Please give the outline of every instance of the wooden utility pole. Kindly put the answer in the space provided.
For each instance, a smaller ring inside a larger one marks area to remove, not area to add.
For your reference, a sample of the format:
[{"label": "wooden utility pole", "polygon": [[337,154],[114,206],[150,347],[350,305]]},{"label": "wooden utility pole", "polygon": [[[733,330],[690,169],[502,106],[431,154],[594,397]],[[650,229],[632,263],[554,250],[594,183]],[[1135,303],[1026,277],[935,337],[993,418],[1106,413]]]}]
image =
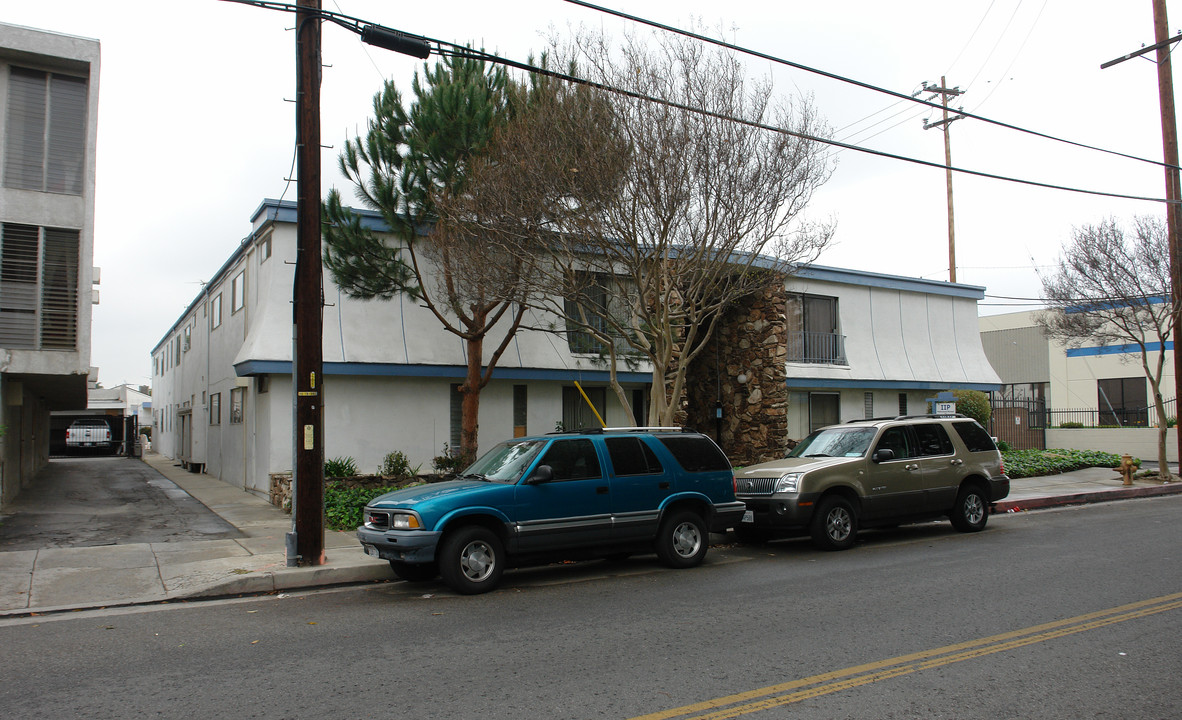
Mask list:
[{"label": "wooden utility pole", "polygon": [[934,123],[924,123],[924,130],[934,127],[942,127],[943,131],[945,154],[947,199],[949,266],[949,282],[956,283],[954,212],[949,125],[955,120],[962,119],[963,114],[949,119],[948,108],[949,97],[955,97],[964,94],[957,88],[947,88],[946,78],[941,75],[941,83],[939,87],[924,85],[923,91],[938,94],[942,97],[943,115],[942,120]]},{"label": "wooden utility pole", "polygon": [[[1157,54],[1158,78],[1167,195],[1166,216],[1170,255],[1173,325],[1171,336],[1175,339],[1173,352],[1176,405],[1179,401],[1177,388],[1182,380],[1182,353],[1177,340],[1182,324],[1182,250],[1179,234],[1181,228],[1179,202],[1182,196],[1179,191],[1179,154],[1170,52],[1171,48],[1166,44],[1169,36],[1165,0],[1153,0],[1155,40],[1158,45]],[[1179,457],[1182,461],[1182,430],[1177,433]]]},{"label": "wooden utility pole", "polygon": [[323,346],[323,284],[321,246],[320,193],[320,109],[321,37],[320,0],[298,0],[296,39],[297,45],[297,253],[293,290],[293,398],[294,402],[293,527],[294,542],[289,537],[287,565],[320,565],[325,562],[324,545]]},{"label": "wooden utility pole", "polygon": [[[1166,220],[1170,260],[1172,315],[1173,361],[1176,405],[1182,402],[1178,392],[1182,379],[1182,350],[1178,343],[1178,335],[1182,330],[1182,238],[1178,235],[1182,227],[1182,195],[1180,191],[1179,156],[1170,46],[1182,39],[1182,34],[1171,38],[1169,34],[1165,0],[1152,0],[1155,35],[1155,44],[1102,64],[1101,70],[1156,50],[1161,121],[1163,140],[1163,161],[1165,165],[1166,195]],[[1177,433],[1177,456],[1182,460],[1182,430]]]}]

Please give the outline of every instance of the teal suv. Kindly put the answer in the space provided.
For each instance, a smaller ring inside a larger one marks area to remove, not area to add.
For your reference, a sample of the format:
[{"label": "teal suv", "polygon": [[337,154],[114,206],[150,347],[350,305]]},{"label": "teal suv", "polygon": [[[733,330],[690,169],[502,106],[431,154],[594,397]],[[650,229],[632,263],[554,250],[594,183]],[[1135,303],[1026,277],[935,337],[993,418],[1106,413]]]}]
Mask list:
[{"label": "teal suv", "polygon": [[729,461],[711,439],[699,433],[672,428],[609,428],[513,439],[497,445],[453,480],[399,490],[379,497],[366,506],[358,536],[367,554],[387,559],[398,577],[416,582],[440,576],[454,590],[468,595],[495,589],[505,568],[557,559],[620,558],[639,552],[655,552],[667,566],[682,568],[700,565],[708,549],[708,533],[736,527],[746,507],[735,498],[733,472]]}]

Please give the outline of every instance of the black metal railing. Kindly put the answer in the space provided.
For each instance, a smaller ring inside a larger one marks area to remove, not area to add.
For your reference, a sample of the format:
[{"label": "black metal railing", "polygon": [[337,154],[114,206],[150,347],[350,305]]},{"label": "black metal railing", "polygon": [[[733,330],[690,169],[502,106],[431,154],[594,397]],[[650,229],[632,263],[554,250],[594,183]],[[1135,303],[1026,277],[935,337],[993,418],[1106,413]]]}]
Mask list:
[{"label": "black metal railing", "polygon": [[832,333],[796,331],[788,333],[787,342],[787,361],[809,363],[839,365],[848,365],[844,345],[846,336]]}]

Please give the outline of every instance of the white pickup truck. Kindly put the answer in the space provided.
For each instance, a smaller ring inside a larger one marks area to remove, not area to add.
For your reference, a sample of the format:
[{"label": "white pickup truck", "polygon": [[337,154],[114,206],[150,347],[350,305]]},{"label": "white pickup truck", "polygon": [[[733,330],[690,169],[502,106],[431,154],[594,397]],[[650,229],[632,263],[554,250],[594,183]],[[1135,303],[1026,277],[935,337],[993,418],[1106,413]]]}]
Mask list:
[{"label": "white pickup truck", "polygon": [[109,424],[103,419],[94,418],[92,419],[79,419],[74,421],[67,430],[66,437],[66,445],[70,448],[105,448],[111,445],[111,432]]}]

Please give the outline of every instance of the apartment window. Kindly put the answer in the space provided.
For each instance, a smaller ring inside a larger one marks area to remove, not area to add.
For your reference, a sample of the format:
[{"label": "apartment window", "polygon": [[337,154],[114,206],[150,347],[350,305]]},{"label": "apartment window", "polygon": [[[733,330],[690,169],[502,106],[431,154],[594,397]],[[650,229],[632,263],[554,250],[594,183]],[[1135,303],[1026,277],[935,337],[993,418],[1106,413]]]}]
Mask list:
[{"label": "apartment window", "polygon": [[0,347],[12,348],[74,350],[77,342],[79,235],[77,230],[58,229],[11,223],[4,223],[0,232]]},{"label": "apartment window", "polygon": [[513,390],[513,415],[514,437],[524,437],[527,433],[527,385],[514,385]]},{"label": "apartment window", "polygon": [[85,152],[87,83],[85,79],[54,74],[13,66],[9,73],[8,104],[4,166],[4,186],[13,188],[76,195],[82,195]]},{"label": "apartment window", "polygon": [[221,421],[220,396],[220,393],[214,393],[210,395],[209,410],[209,421],[210,425],[220,425]]},{"label": "apartment window", "polygon": [[826,426],[839,423],[840,395],[836,393],[809,393],[809,415],[810,433]]},{"label": "apartment window", "polygon": [[269,233],[263,240],[258,243],[259,259],[260,264],[271,257],[272,251],[272,237]]},{"label": "apartment window", "polygon": [[218,293],[213,299],[211,305],[210,317],[211,319],[211,329],[215,329],[221,326],[222,320],[222,294]]},{"label": "apartment window", "polygon": [[244,270],[234,276],[231,287],[232,293],[232,300],[231,313],[236,312],[243,308],[244,304],[245,283]]},{"label": "apartment window", "polygon": [[847,365],[844,349],[844,336],[839,334],[838,306],[836,297],[805,295],[795,295],[788,298],[786,319],[788,332],[787,343],[787,360],[793,362]]},{"label": "apartment window", "polygon": [[624,314],[623,305],[629,301],[626,297],[622,297],[620,283],[609,276],[601,273],[574,273],[570,279],[570,285],[564,303],[564,311],[567,318],[567,330],[568,346],[571,352],[601,354],[607,352],[607,346],[602,337],[612,337],[618,353],[632,352],[633,348],[626,338],[620,336],[609,322],[609,318],[619,318]]},{"label": "apartment window", "polygon": [[450,451],[458,453],[462,445],[462,405],[463,395],[460,391],[460,384],[451,384],[449,398],[450,433],[449,435]]},{"label": "apartment window", "polygon": [[191,349],[192,333],[192,326],[190,325],[184,328],[182,334],[182,351],[186,352]]},{"label": "apartment window", "polygon": [[231,402],[230,415],[230,424],[242,424],[244,417],[245,388],[232,388],[230,395]]}]

